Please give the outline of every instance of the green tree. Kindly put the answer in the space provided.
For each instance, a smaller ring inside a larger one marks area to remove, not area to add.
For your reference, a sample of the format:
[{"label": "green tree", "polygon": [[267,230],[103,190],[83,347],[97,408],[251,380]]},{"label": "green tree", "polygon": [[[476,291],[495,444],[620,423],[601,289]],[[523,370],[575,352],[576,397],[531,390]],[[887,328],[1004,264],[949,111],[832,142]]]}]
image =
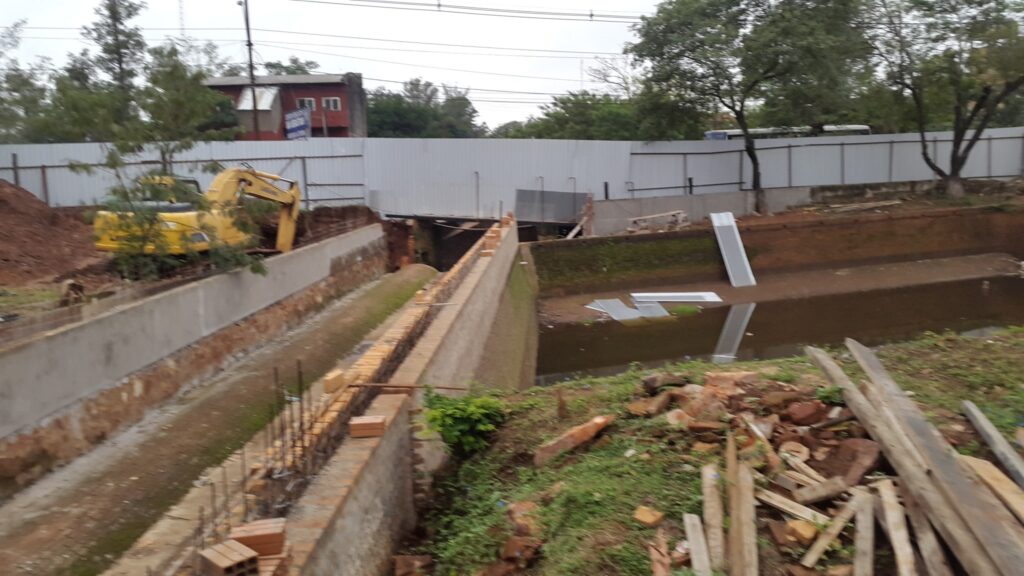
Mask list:
[{"label": "green tree", "polygon": [[139,28],[129,23],[146,7],[144,3],[131,0],[103,0],[95,10],[98,19],[91,25],[83,27],[83,36],[93,42],[99,50],[93,58],[94,65],[107,75],[115,87],[120,104],[117,110],[117,120],[123,124],[135,118],[132,104],[135,87],[135,79],[141,74],[146,55],[146,45]]},{"label": "green tree", "polygon": [[150,48],[150,58],[146,66],[146,85],[139,93],[138,105],[146,116],[145,129],[142,135],[144,142],[150,142],[159,153],[163,172],[171,174],[174,157],[177,153],[192,148],[197,140],[225,140],[233,138],[237,130],[237,117],[232,125],[227,117],[219,122],[213,120],[224,113],[225,105],[232,104],[229,98],[206,87],[203,83],[206,77],[203,71],[190,66],[183,61],[178,48],[172,45]]},{"label": "green tree", "polygon": [[25,68],[9,55],[19,44],[24,21],[20,21],[7,28],[0,31],[0,142],[6,143],[23,141],[31,123],[41,112],[47,98],[47,86],[38,80],[47,76],[45,69],[49,62],[43,61],[36,65]]},{"label": "green tree", "polygon": [[118,124],[121,101],[113,85],[99,79],[99,74],[88,54],[84,49],[81,53],[69,55],[69,61],[53,79],[53,86],[47,103],[29,123],[24,138],[31,142],[110,142],[126,132],[126,128]]},{"label": "green tree", "polygon": [[269,61],[264,63],[264,68],[269,75],[295,75],[312,74],[320,67],[317,62],[310,60],[301,60],[295,56],[290,56],[287,62],[275,61]]},{"label": "green tree", "polygon": [[762,92],[763,101],[757,118],[765,126],[810,126],[813,133],[819,133],[826,124],[864,122],[856,101],[872,83],[871,47],[862,24],[863,8],[862,0],[786,0],[776,5],[776,13],[772,23],[780,35],[796,34],[800,41],[789,43],[785,72],[765,83]]},{"label": "green tree", "polygon": [[476,119],[478,114],[468,95],[468,91],[446,86],[438,87],[428,81],[417,78],[404,83],[402,92],[396,93],[381,87],[369,94],[367,112],[370,137],[462,138],[484,136],[487,131],[486,126],[477,124]]},{"label": "green tree", "polygon": [[750,120],[748,116],[752,106],[762,94],[765,84],[784,75],[786,66],[784,38],[779,32],[780,9],[768,0],[667,0],[660,4],[653,16],[643,18],[636,30],[640,39],[626,49],[649,68],[648,83],[682,101],[693,100],[695,106],[703,108],[721,107],[730,112],[744,135],[744,147],[752,168],[752,188],[761,190],[761,172],[754,139],[750,135]]},{"label": "green tree", "polygon": [[[873,24],[872,39],[876,54],[889,82],[908,95],[913,107],[923,160],[944,183],[947,194],[956,197],[964,195],[962,172],[971,152],[985,130],[997,117],[1000,110],[1024,85],[1024,43],[1018,23],[1022,15],[1022,3],[1011,0],[870,0],[868,19]],[[953,133],[948,165],[942,167],[930,148],[926,131],[940,125],[949,125]]]}]

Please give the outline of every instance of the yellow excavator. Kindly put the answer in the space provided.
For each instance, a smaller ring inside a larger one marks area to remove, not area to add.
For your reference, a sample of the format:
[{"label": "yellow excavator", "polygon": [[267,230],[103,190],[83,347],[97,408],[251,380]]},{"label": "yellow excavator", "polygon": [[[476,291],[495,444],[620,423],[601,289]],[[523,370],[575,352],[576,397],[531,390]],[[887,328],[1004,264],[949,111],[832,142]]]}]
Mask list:
[{"label": "yellow excavator", "polygon": [[[301,192],[296,182],[246,166],[226,169],[216,176],[204,196],[210,210],[199,210],[193,203],[175,202],[160,202],[157,207],[163,241],[145,246],[146,253],[155,253],[159,243],[161,252],[175,255],[209,250],[214,240],[233,246],[244,246],[251,243],[252,236],[236,227],[233,213],[245,195],[277,203],[279,207],[276,247],[279,252],[288,252],[293,248],[300,208]],[[126,226],[126,212],[99,211],[94,221],[95,248],[105,251],[121,251],[131,233],[130,224]],[[197,181],[164,176],[149,177],[148,183],[170,187],[176,184],[199,188]]]}]

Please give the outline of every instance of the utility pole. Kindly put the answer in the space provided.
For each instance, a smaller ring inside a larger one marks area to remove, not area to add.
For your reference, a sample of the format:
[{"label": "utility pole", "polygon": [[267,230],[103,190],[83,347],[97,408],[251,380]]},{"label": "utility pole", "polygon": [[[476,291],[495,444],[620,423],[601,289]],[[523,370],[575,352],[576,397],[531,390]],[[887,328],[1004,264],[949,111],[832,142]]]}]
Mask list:
[{"label": "utility pole", "polygon": [[255,135],[256,140],[261,140],[258,116],[258,109],[256,85],[253,57],[253,43],[251,37],[250,25],[248,7],[248,0],[238,0],[238,4],[243,7],[244,18],[247,40],[246,44],[248,51],[248,66],[252,104],[252,116]]}]

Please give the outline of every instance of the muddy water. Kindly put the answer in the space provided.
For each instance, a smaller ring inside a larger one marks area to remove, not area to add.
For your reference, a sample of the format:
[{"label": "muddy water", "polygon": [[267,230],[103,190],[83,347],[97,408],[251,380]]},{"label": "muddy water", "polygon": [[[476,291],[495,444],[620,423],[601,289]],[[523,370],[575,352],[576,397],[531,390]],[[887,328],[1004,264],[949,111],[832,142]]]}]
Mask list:
[{"label": "muddy water", "polygon": [[[798,354],[803,346],[838,344],[848,336],[870,345],[910,339],[926,331],[965,331],[1024,323],[1024,278],[998,277],[985,280],[972,280],[903,288],[760,303],[755,306],[745,329],[734,330],[733,335],[739,343],[734,355],[741,360],[777,358]],[[583,374],[600,375],[622,372],[632,361],[651,367],[674,361],[697,358],[707,359],[723,351],[720,339],[729,311],[729,306],[705,309],[689,316],[624,323],[614,321],[541,327],[537,369],[538,383],[548,383]]]}]

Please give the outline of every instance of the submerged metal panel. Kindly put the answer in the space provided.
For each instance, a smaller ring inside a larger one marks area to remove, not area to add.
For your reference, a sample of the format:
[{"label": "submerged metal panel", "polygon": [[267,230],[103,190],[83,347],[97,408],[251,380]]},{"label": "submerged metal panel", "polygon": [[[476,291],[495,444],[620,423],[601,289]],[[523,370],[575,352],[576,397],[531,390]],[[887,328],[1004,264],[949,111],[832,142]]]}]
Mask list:
[{"label": "submerged metal panel", "polygon": [[712,362],[721,364],[735,361],[742,339],[746,333],[748,325],[757,303],[748,303],[731,306],[712,356]]},{"label": "submerged metal panel", "polygon": [[711,213],[710,217],[731,284],[735,287],[744,287],[757,285],[754,277],[733,216],[731,212],[722,213]]},{"label": "submerged metal panel", "polygon": [[643,317],[639,310],[626,306],[620,299],[600,299],[594,301],[590,307],[594,305],[599,307],[617,321],[637,319]]},{"label": "submerged metal panel", "polygon": [[635,302],[706,302],[713,303],[722,302],[721,298],[714,292],[663,292],[655,293],[631,293],[631,296]]}]

